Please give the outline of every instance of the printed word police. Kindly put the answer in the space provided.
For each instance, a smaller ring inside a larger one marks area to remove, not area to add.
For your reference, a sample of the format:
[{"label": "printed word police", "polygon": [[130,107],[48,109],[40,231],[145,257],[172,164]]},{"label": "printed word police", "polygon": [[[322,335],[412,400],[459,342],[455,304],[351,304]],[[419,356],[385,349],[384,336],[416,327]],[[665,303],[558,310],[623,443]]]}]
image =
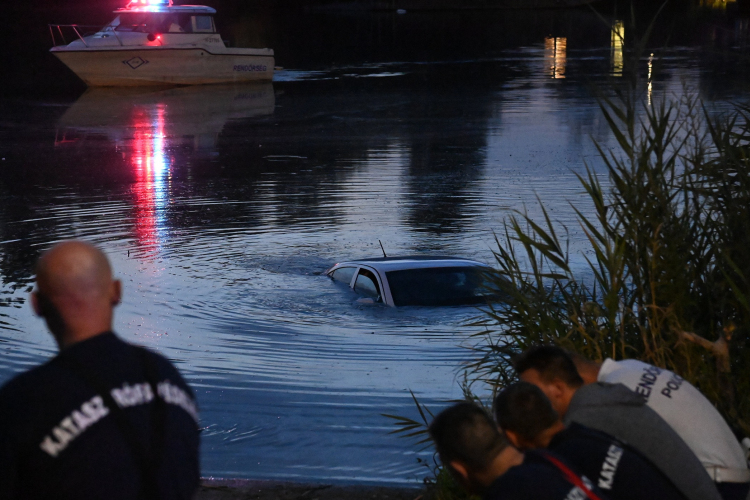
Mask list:
[{"label": "printed word police", "polygon": [[[105,404],[101,396],[96,395],[84,403],[60,421],[42,441],[39,446],[44,452],[53,457],[57,457],[68,445],[88,428],[109,414],[111,410]],[[126,408],[146,404],[154,400],[154,393],[150,384],[144,382],[131,385],[126,383],[121,387],[112,389],[109,393],[120,408]],[[167,379],[157,384],[157,393],[166,403],[179,407],[186,411],[197,423],[199,419],[196,404],[183,389],[170,383]]]},{"label": "printed word police", "polygon": [[[635,389],[635,392],[643,396],[647,401],[651,395],[653,387],[662,371],[661,369],[654,366],[649,366],[644,368],[638,384]],[[672,398],[672,392],[678,390],[684,381],[685,380],[675,374],[672,374],[665,387],[660,391],[662,395],[668,398]]]}]

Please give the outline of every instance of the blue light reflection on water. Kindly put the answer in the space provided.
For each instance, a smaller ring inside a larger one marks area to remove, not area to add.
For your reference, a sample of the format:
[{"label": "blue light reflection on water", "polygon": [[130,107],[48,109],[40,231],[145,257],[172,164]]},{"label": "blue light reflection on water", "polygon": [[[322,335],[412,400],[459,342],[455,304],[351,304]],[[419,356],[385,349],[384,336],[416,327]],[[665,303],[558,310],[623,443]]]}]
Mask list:
[{"label": "blue light reflection on water", "polygon": [[168,234],[168,229],[165,224],[169,198],[169,181],[173,159],[167,150],[165,124],[167,109],[163,103],[158,103],[152,106],[134,107],[132,117],[133,138],[132,143],[131,160],[136,179],[133,189],[136,200],[135,207],[138,213],[136,234],[142,246],[151,246],[157,255]]},{"label": "blue light reflection on water", "polygon": [[164,128],[165,114],[164,106],[159,106],[154,129],[153,141],[154,161],[153,179],[154,201],[156,217],[157,238],[160,243],[164,240],[167,235],[166,218],[166,213],[169,194],[168,184],[172,163],[165,145],[165,139],[166,137]]}]

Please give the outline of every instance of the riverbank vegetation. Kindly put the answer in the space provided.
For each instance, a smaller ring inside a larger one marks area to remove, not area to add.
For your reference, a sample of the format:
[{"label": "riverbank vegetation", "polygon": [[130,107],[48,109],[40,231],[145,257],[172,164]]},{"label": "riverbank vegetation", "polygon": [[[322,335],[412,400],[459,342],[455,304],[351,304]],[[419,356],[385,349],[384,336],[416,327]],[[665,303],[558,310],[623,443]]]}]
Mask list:
[{"label": "riverbank vegetation", "polygon": [[750,108],[737,104],[728,112],[713,116],[690,92],[677,101],[644,104],[630,92],[620,92],[614,97],[601,97],[602,111],[620,148],[616,153],[597,146],[608,173],[605,185],[589,168],[579,179],[593,208],[593,217],[576,207],[577,219],[589,245],[583,252],[584,269],[574,269],[564,227],[555,224],[542,206],[543,222],[522,213],[510,217],[497,237],[496,262],[509,281],[509,305],[489,308],[479,324],[485,328],[476,347],[479,358],[469,368],[470,379],[498,388],[514,377],[508,363],[511,355],[539,343],[554,343],[595,360],[636,358],[674,371],[700,389],[715,404],[735,429],[750,436],[750,399],[745,396],[750,388],[750,343],[750,210]]},{"label": "riverbank vegetation", "polygon": [[[516,378],[510,363],[513,355],[537,344],[555,344],[595,360],[634,358],[669,369],[698,387],[717,407],[738,435],[750,436],[750,290],[750,106],[736,103],[720,111],[706,109],[693,89],[652,101],[649,81],[642,81],[638,72],[646,59],[643,45],[632,48],[630,71],[616,89],[600,94],[600,107],[617,145],[612,149],[596,144],[607,176],[596,175],[588,164],[579,179],[586,196],[573,205],[579,227],[573,228],[556,223],[541,203],[541,218],[518,212],[508,218],[496,237],[495,261],[507,281],[508,303],[487,307],[473,326],[475,359],[464,372],[466,397],[490,404],[492,395]],[[421,437],[430,417],[422,407],[420,420],[400,419],[398,431]],[[456,490],[438,467],[434,468],[437,498],[456,498]],[[587,246],[572,253],[567,235],[573,231],[584,231]]]}]

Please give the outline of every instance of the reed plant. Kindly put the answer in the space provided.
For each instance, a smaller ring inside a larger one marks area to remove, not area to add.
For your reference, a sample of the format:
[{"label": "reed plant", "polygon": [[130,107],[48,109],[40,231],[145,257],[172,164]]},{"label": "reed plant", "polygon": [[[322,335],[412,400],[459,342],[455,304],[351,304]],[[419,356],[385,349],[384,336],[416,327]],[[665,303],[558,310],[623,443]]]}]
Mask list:
[{"label": "reed plant", "polygon": [[475,349],[479,356],[467,369],[474,382],[487,383],[494,391],[515,377],[509,364],[511,355],[538,344],[556,344],[594,360],[635,358],[672,370],[698,387],[719,409],[734,428],[750,436],[750,321],[750,166],[750,108],[739,105],[718,116],[711,115],[691,93],[677,101],[647,105],[634,98],[634,92],[617,92],[615,96],[600,98],[602,112],[620,147],[616,154],[597,145],[608,175],[607,189],[589,167],[579,179],[593,210],[585,212],[574,206],[578,223],[586,236],[585,269],[572,267],[566,228],[554,223],[542,205],[543,221],[534,220],[524,212],[508,217],[502,232],[496,235],[495,261],[510,285],[505,287],[510,299],[507,304],[487,307],[486,316],[474,324],[482,328]]},{"label": "reed plant", "polygon": [[606,92],[595,88],[603,115],[618,146],[611,150],[595,142],[607,176],[604,184],[588,165],[579,177],[587,207],[572,205],[587,244],[579,255],[570,256],[568,229],[552,220],[540,201],[542,217],[534,219],[523,211],[508,217],[496,237],[495,261],[507,281],[508,304],[489,306],[477,323],[476,360],[466,368],[470,386],[481,383],[493,394],[516,377],[510,364],[512,355],[537,344],[556,344],[594,360],[635,358],[674,371],[700,389],[716,406],[738,434],[750,435],[750,274],[750,106],[735,103],[722,113],[708,111],[693,89],[685,88],[681,96],[665,96],[653,101],[645,92],[652,82],[643,80],[640,71],[648,53],[654,68],[660,66],[647,47],[657,16],[642,30],[636,30],[635,13],[631,11],[630,40],[623,40],[627,63],[620,81]]},{"label": "reed plant", "polygon": [[[646,100],[639,73],[652,23],[638,40],[631,40],[624,77],[616,87],[598,93],[600,108],[618,146],[612,149],[596,144],[607,175],[598,176],[588,164],[578,177],[585,196],[572,206],[585,237],[585,248],[572,254],[568,228],[552,219],[539,199],[541,218],[520,211],[508,217],[495,237],[494,258],[503,280],[495,283],[507,293],[507,303],[486,306],[477,320],[472,323],[474,360],[465,367],[463,387],[466,398],[490,404],[497,391],[517,379],[511,363],[512,356],[538,344],[554,344],[597,361],[634,358],[671,370],[695,385],[719,410],[738,435],[750,436],[750,191],[750,106],[735,103],[722,113],[707,109],[692,89],[685,89],[683,95]],[[398,416],[396,431],[424,441],[430,413],[414,398],[421,415],[420,421]],[[428,482],[434,483],[433,495],[441,499],[463,499],[445,471],[436,466]]]},{"label": "reed plant", "polygon": [[[555,344],[594,360],[635,358],[673,371],[695,385],[712,401],[739,435],[750,436],[750,205],[750,108],[740,104],[721,114],[711,114],[690,91],[676,101],[645,104],[632,89],[600,97],[601,109],[620,147],[613,152],[597,145],[607,173],[605,185],[589,166],[579,177],[589,209],[574,204],[577,221],[587,240],[582,259],[572,259],[567,228],[554,222],[540,201],[542,218],[536,219],[522,211],[508,217],[495,239],[494,258],[503,280],[495,284],[507,293],[508,302],[486,306],[471,327],[475,330],[471,347],[477,355],[464,371],[464,397],[489,405],[497,391],[517,378],[511,364],[512,356],[538,344]],[[398,431],[427,443],[425,432],[432,414],[415,399],[421,419],[397,417]],[[441,500],[465,498],[444,470],[434,466],[430,479],[433,495]]]}]

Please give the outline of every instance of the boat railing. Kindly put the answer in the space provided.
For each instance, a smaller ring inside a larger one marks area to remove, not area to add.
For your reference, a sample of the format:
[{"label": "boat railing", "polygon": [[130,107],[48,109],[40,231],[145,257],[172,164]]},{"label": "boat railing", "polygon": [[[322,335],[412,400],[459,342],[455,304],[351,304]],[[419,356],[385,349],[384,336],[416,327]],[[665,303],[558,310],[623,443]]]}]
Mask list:
[{"label": "boat railing", "polygon": [[[50,24],[48,25],[54,46],[65,45],[69,44],[68,37],[72,41],[77,37],[84,45],[88,47],[85,37],[91,34],[103,31],[111,32],[118,41],[120,45],[124,44],[111,25],[104,28],[99,25],[84,25],[72,24],[68,25],[58,24]],[[94,29],[94,31],[84,31]],[[67,31],[68,36],[64,35]]]}]

